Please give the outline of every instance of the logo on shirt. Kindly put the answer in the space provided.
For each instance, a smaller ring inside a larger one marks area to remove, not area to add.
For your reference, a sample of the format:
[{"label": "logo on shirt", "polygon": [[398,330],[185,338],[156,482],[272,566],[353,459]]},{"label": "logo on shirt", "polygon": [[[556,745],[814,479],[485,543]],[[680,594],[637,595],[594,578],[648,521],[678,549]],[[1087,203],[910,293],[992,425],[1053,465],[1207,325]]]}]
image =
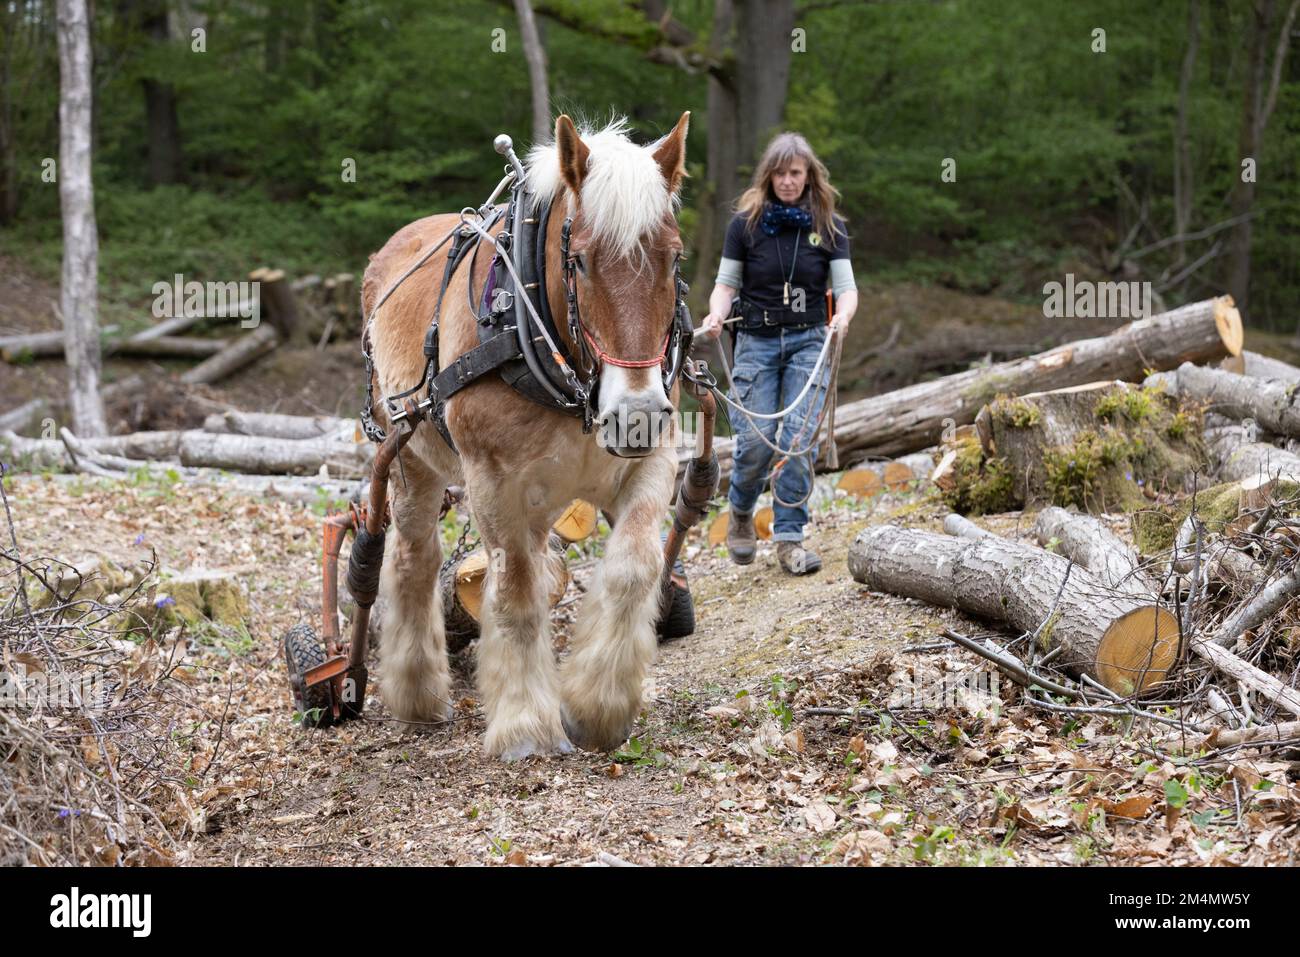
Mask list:
[{"label": "logo on shirt", "polygon": [[821,242],[821,236],[816,232],[809,233],[809,243],[813,246],[818,246]]}]

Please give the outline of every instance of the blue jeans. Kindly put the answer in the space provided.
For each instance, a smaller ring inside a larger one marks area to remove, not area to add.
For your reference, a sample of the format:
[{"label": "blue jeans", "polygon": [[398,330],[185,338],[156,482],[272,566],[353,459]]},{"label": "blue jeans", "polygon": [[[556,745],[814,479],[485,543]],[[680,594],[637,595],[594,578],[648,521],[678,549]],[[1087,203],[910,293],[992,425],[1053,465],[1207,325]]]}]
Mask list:
[{"label": "blue jeans", "polygon": [[[802,330],[780,332],[777,336],[764,337],[738,332],[730,398],[752,412],[770,414],[789,406],[807,383],[829,330],[824,325]],[[753,424],[738,410],[727,408],[736,439],[729,495],[730,508],[740,512],[752,512],[758,497],[768,485],[769,471],[776,453],[757,435],[755,424],[769,441],[784,449],[804,449],[815,441],[813,430],[826,398],[825,392],[831,373],[829,362],[824,362],[814,385],[791,413],[780,420],[755,419]],[[781,467],[776,480],[772,540],[801,542],[809,515],[806,503],[811,487],[814,452],[787,460]]]}]

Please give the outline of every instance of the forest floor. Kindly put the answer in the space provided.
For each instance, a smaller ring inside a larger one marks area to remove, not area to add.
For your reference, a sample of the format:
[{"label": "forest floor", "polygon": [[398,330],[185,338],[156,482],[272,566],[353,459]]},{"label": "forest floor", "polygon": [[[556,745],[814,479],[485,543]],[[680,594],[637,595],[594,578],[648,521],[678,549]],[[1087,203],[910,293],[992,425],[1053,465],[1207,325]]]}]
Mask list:
[{"label": "forest floor", "polygon": [[[162,574],[200,568],[239,569],[251,610],[245,627],[209,626],[147,642],[129,653],[137,671],[149,656],[183,656],[157,705],[174,738],[161,765],[148,767],[146,839],[165,861],[194,864],[587,864],[615,857],[638,864],[1035,864],[1138,865],[1295,863],[1300,796],[1284,762],[1172,762],[1150,750],[1158,731],[1100,716],[1054,715],[1022,705],[1019,690],[1003,678],[990,695],[982,661],[939,638],[945,626],[976,635],[989,632],[956,612],[869,591],[849,577],[845,555],[857,531],[879,521],[936,529],[947,509],[927,492],[890,493],[869,501],[823,495],[808,536],[826,564],[820,574],[796,579],[781,573],[766,542],[753,566],[737,568],[696,529],[685,553],[696,605],[697,633],[663,646],[653,670],[653,698],[619,751],[503,764],[482,754],[484,724],[473,681],[473,646],[454,659],[456,721],[421,728],[391,720],[373,677],[365,722],[309,733],[295,723],[278,639],[289,626],[319,618],[320,525],[324,507],[268,501],[143,473],[125,482],[15,475],[4,480],[20,554],[72,561],[94,553],[123,564],[156,555]],[[282,350],[201,399],[265,411],[351,413],[359,397],[360,359],[351,340],[316,349]],[[0,266],[0,332],[49,328],[43,302],[50,294]],[[913,330],[961,316],[956,293],[911,287],[880,290]],[[115,410],[130,429],[192,424],[197,412],[159,381],[148,403]],[[6,408],[33,395],[58,395],[61,363],[0,367]],[[573,552],[574,584],[553,617],[560,654],[599,540]],[[971,327],[1025,310],[970,297]],[[1033,516],[1013,513],[978,520],[1001,534],[1016,538]],[[868,350],[890,327],[863,322],[844,351]],[[110,376],[143,366],[109,363]],[[964,684],[936,705],[934,691]]]},{"label": "forest floor", "polygon": [[[93,553],[123,564],[155,553],[163,569],[244,568],[251,613],[248,629],[213,626],[142,646],[132,658],[174,656],[183,670],[158,700],[178,738],[146,799],[170,834],[148,837],[178,864],[583,864],[611,855],[636,864],[779,863],[1170,865],[1174,864],[1294,864],[1300,797],[1284,763],[1242,762],[1203,766],[1154,758],[1145,742],[1164,729],[1124,728],[1116,719],[1048,714],[1022,705],[1015,685],[980,675],[982,661],[941,641],[944,626],[977,635],[989,633],[958,613],[863,589],[847,573],[846,551],[858,529],[882,521],[936,529],[947,509],[923,492],[891,493],[869,502],[838,498],[817,511],[810,540],[826,561],[821,574],[797,579],[781,573],[766,542],[753,566],[738,568],[696,532],[686,561],[697,607],[697,633],[663,646],[653,670],[653,697],[620,750],[504,764],[482,753],[483,720],[472,678],[474,645],[454,659],[456,721],[431,728],[391,720],[372,676],[366,721],[317,732],[295,724],[278,639],[287,628],[318,616],[319,517],[307,508],[159,481],[62,483],[18,476],[7,487],[23,557]],[[980,520],[1011,538],[1029,527],[1028,516],[1015,513]],[[577,603],[569,601],[553,612],[557,648],[562,648]],[[592,564],[576,554],[569,600],[576,599]],[[813,714],[829,707],[854,716]]]}]

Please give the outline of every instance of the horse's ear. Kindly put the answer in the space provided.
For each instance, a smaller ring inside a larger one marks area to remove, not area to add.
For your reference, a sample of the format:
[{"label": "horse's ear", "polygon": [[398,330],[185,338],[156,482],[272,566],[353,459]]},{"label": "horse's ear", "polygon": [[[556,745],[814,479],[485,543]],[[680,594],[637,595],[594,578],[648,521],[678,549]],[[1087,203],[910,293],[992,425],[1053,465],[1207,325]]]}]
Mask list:
[{"label": "horse's ear", "polygon": [[670,194],[676,194],[686,173],[685,169],[686,139],[689,125],[690,111],[683,113],[670,134],[664,138],[652,155],[658,164],[668,186]]},{"label": "horse's ear", "polygon": [[560,171],[567,186],[576,194],[580,193],[582,183],[586,175],[590,151],[579,135],[571,119],[566,114],[562,114],[556,119],[555,140],[559,153]]}]

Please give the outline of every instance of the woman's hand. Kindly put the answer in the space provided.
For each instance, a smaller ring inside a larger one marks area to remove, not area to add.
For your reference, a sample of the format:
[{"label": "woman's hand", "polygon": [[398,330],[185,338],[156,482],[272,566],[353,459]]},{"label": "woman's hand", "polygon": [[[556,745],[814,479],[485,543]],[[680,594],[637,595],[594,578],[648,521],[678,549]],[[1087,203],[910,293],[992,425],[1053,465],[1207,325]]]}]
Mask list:
[{"label": "woman's hand", "polygon": [[704,336],[715,340],[719,338],[723,324],[724,318],[714,313],[710,313],[703,318],[700,326],[696,331],[696,336]]},{"label": "woman's hand", "polygon": [[847,334],[848,325],[856,312],[858,305],[858,293],[856,289],[848,289],[835,298],[835,311],[830,326],[830,334],[840,336],[842,343]]}]

